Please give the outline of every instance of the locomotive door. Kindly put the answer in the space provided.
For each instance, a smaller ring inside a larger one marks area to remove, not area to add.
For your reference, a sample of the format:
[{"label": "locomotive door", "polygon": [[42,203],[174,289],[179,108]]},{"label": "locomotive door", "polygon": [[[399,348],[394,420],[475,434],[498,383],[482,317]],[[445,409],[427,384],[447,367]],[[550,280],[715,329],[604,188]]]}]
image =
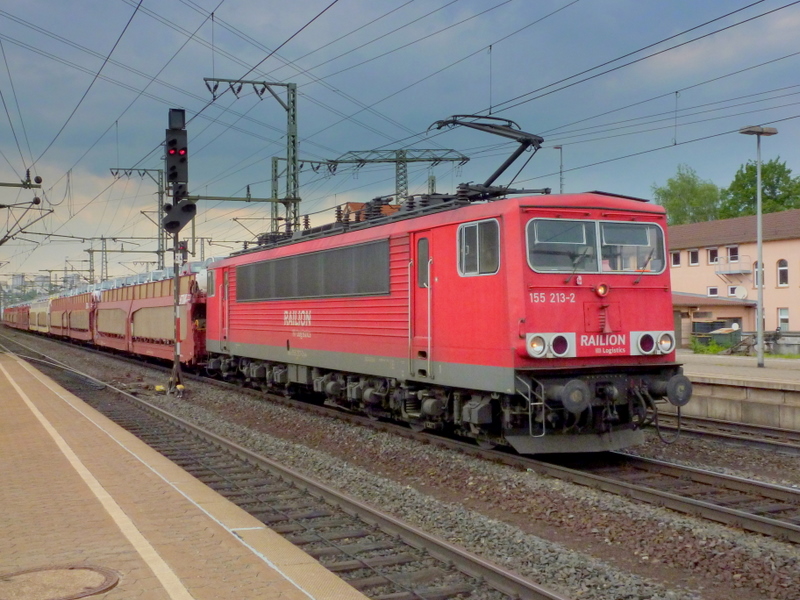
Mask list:
[{"label": "locomotive door", "polygon": [[431,368],[432,334],[431,311],[433,295],[432,279],[433,257],[432,232],[429,230],[413,234],[413,258],[409,284],[411,289],[411,319],[409,370],[412,376],[434,379]]},{"label": "locomotive door", "polygon": [[228,351],[229,317],[229,271],[227,268],[223,270],[223,279],[221,287],[220,311],[221,337],[220,343],[221,351],[226,352]]}]

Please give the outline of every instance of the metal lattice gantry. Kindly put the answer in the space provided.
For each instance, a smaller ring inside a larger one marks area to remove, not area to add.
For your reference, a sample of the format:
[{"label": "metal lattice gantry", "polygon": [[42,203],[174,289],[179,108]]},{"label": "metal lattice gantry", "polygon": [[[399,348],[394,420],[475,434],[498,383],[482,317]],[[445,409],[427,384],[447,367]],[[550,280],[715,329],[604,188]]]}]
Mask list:
[{"label": "metal lattice gantry", "polygon": [[[254,91],[261,99],[268,91],[284,109],[287,116],[286,143],[286,159],[287,163],[286,182],[286,192],[284,197],[278,199],[285,207],[285,222],[290,230],[297,229],[299,224],[299,201],[298,131],[297,118],[297,83],[282,83],[259,80],[226,79],[216,78],[204,78],[207,87],[215,97],[217,88],[219,83],[227,83],[231,92],[238,97],[243,85],[252,85]],[[278,221],[277,204],[273,204],[271,216],[274,230]],[[285,87],[287,91],[285,102],[272,87]]]},{"label": "metal lattice gantry", "polygon": [[[158,218],[154,220],[147,217],[152,222],[156,225],[157,229],[158,240],[157,269],[165,269],[164,258],[166,250],[166,240],[167,234],[159,225],[159,219],[164,213],[164,196],[165,192],[164,173],[163,169],[129,168],[118,168],[110,168],[112,176],[118,179],[121,177],[130,177],[135,171],[141,178],[147,175],[156,183],[158,196],[157,213]],[[152,176],[154,172],[158,175],[156,177]]]},{"label": "metal lattice gantry", "polygon": [[398,201],[408,196],[408,163],[426,162],[433,166],[443,162],[457,162],[461,165],[466,164],[470,159],[465,155],[455,150],[441,149],[410,149],[399,149],[356,151],[351,151],[332,161],[327,162],[338,164],[355,164],[359,168],[367,164],[382,163],[396,163],[396,197]]}]

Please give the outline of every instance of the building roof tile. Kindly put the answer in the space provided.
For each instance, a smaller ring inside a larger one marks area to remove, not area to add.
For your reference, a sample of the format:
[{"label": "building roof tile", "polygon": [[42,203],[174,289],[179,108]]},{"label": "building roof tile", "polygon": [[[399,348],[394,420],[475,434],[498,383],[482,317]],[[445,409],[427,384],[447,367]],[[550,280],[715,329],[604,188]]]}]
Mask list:
[{"label": "building roof tile", "polygon": [[[670,250],[676,250],[755,242],[757,237],[756,224],[756,215],[742,217],[674,226],[668,227],[668,234]],[[800,209],[794,209],[779,212],[762,214],[762,232],[764,242],[769,241],[800,238]]]},{"label": "building roof tile", "polygon": [[672,292],[673,305],[677,307],[698,306],[727,306],[736,305],[748,307],[756,306],[757,302],[750,300],[742,300],[734,298],[709,297],[703,295],[680,292]]}]

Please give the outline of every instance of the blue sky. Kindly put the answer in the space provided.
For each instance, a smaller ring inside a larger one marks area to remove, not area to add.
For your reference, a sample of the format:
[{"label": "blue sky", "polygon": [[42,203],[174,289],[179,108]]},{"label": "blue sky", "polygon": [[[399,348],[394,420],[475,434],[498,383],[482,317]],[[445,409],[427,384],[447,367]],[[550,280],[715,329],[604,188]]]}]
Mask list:
[{"label": "blue sky", "polygon": [[[44,179],[41,207],[54,212],[30,225],[42,213],[0,208],[0,236],[20,225],[26,230],[0,246],[0,284],[13,273],[41,274],[43,269],[86,268],[87,249],[100,249],[103,236],[109,249],[155,250],[156,186],[148,176],[112,177],[112,167],[161,169],[168,108],[185,108],[188,120],[191,193],[216,196],[270,196],[271,156],[285,156],[285,110],[267,93],[262,100],[246,85],[238,97],[221,86],[214,100],[203,78],[250,79],[297,83],[300,156],[308,160],[334,159],[352,150],[414,148],[458,150],[472,159],[467,165],[409,166],[411,192],[424,192],[430,175],[436,175],[438,191],[451,192],[459,182],[484,181],[516,147],[500,138],[464,128],[424,135],[431,123],[454,114],[490,114],[515,121],[522,129],[545,137],[544,146],[516,177],[515,186],[559,189],[559,160],[563,155],[565,193],[599,190],[646,198],[684,163],[720,187],[728,186],[740,165],[755,158],[755,139],[735,133],[748,124],[774,126],[780,134],[763,140],[762,159],[780,158],[799,175],[797,144],[800,82],[800,4],[783,0],[538,0],[323,0],[284,2],[269,0],[73,0],[6,0],[0,10],[0,89],[4,106],[0,118],[0,182],[19,182],[28,170]],[[329,220],[332,206],[394,192],[394,166],[374,164],[357,170],[341,166],[334,177],[305,168],[301,174],[301,214],[314,213],[314,224]],[[196,233],[216,243],[203,249],[206,256],[226,254],[267,226],[268,205],[200,201]],[[153,254],[108,254],[109,273],[115,277],[152,268]],[[28,203],[34,191],[0,186],[0,204]],[[525,156],[498,181],[506,184],[529,156]]]}]

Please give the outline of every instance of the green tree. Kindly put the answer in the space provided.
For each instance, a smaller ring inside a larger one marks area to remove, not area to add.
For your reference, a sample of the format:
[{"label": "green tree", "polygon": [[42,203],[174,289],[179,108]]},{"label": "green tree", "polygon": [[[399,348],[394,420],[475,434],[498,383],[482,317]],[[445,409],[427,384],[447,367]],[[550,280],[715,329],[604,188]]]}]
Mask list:
[{"label": "green tree", "polygon": [[[762,180],[762,213],[777,212],[794,208],[800,208],[800,178],[792,178],[790,169],[777,158],[762,164],[761,172]],[[756,214],[757,194],[757,165],[753,160],[739,168],[729,188],[721,190],[720,218],[731,218]]]},{"label": "green tree", "polygon": [[702,181],[694,170],[686,165],[679,165],[677,175],[667,180],[664,186],[652,186],[653,193],[655,202],[665,208],[669,225],[676,225],[714,220],[718,218],[718,210],[720,198],[720,189],[710,181]]}]

